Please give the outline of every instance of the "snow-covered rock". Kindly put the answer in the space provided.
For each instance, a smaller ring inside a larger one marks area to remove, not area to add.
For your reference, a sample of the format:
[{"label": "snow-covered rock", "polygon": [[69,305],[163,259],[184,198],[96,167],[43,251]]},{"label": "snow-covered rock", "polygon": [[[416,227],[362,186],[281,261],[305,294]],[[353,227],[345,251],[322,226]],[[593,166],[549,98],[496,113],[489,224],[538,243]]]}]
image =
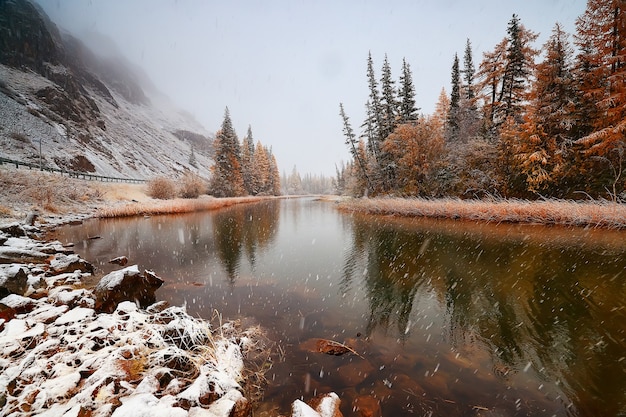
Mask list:
[{"label": "snow-covered rock", "polygon": [[[29,283],[41,282],[47,295],[37,299],[12,293],[0,299],[0,303],[13,310],[16,317],[0,322],[0,415],[21,416],[25,410],[38,410],[31,415],[56,416],[80,416],[90,409],[92,417],[157,416],[247,416],[250,411],[250,402],[241,394],[244,377],[244,357],[242,351],[253,337],[238,331],[228,323],[214,335],[208,322],[190,316],[180,307],[165,308],[159,304],[148,310],[140,309],[135,301],[120,301],[110,313],[95,311],[96,295],[90,289],[74,287],[88,274],[78,271],[48,277],[47,268],[31,264],[5,265],[1,270],[13,272],[22,268],[29,276]],[[131,276],[144,280],[154,278],[154,273],[141,274],[135,265],[111,274],[101,280],[100,287],[109,290],[119,289],[125,278]],[[11,248],[36,251],[45,243],[26,239],[11,241]],[[76,256],[64,257],[56,253],[54,259],[76,261]]]},{"label": "snow-covered rock", "polygon": [[157,276],[151,271],[146,270],[142,275],[136,264],[120,270],[114,271],[108,274],[101,279],[94,290],[96,301],[96,307],[97,311],[112,312],[121,301],[135,301],[144,307],[146,307],[156,302],[155,292],[164,282],[161,278]]}]

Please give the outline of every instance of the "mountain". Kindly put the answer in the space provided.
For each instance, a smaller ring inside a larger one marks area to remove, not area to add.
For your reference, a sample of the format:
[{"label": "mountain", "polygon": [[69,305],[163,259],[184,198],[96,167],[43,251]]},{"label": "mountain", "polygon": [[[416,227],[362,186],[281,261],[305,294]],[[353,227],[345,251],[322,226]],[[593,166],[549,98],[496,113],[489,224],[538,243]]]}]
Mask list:
[{"label": "mountain", "polygon": [[158,175],[176,176],[190,169],[207,178],[213,161],[212,136],[189,114],[176,108],[150,81],[143,71],[134,66],[119,54],[114,46],[97,34],[92,34],[88,43],[103,51],[93,50],[80,40],[58,28],[38,5],[27,0],[0,0],[0,157],[39,163],[40,159],[48,167],[81,171],[116,177],[148,178]]}]

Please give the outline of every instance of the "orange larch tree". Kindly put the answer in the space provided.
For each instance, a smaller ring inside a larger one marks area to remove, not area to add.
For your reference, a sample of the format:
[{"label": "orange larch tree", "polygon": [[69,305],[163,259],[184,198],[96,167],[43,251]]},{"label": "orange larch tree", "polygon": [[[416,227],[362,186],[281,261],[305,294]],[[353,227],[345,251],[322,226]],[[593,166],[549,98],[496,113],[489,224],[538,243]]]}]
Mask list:
[{"label": "orange larch tree", "polygon": [[581,52],[578,59],[580,64],[577,73],[582,94],[590,107],[585,107],[592,119],[590,125],[591,132],[578,140],[579,144],[583,146],[585,156],[600,158],[608,163],[613,197],[618,193],[618,183],[622,182],[624,159],[626,148],[626,2],[622,0],[588,0],[587,7],[576,23],[577,30],[575,41]]}]

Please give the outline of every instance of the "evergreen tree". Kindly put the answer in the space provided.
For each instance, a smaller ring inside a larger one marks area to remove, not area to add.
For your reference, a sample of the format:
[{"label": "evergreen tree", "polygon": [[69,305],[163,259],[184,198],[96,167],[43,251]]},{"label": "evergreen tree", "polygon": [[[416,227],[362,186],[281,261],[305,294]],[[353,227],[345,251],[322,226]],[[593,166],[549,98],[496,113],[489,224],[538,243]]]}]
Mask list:
[{"label": "evergreen tree", "polygon": [[462,73],[463,75],[463,96],[466,100],[470,101],[474,100],[475,96],[476,96],[474,83],[475,71],[473,60],[471,44],[469,38],[466,41],[466,46],[464,54],[463,67]]},{"label": "evergreen tree", "polygon": [[530,43],[534,41],[539,36],[525,29],[521,24],[517,15],[513,14],[507,28],[508,39],[506,54],[506,65],[502,80],[501,98],[500,100],[502,105],[500,109],[502,120],[512,116],[518,121],[521,121],[523,115],[522,106],[526,99],[526,95],[534,63],[534,58],[538,52],[530,47]]},{"label": "evergreen tree", "polygon": [[368,117],[366,123],[368,122],[373,136],[377,139],[372,142],[372,151],[376,158],[378,158],[380,151],[380,147],[384,139],[382,114],[383,114],[380,95],[378,89],[378,82],[375,75],[371,53],[368,54],[367,67],[367,74],[369,90],[369,108]]},{"label": "evergreen tree", "polygon": [[252,133],[251,127],[249,124],[247,133],[243,140],[241,153],[242,157],[243,179],[244,183],[244,187],[247,193],[251,195],[255,194],[254,193],[253,178],[253,168],[255,148]]},{"label": "evergreen tree", "polygon": [[[346,114],[342,103],[340,103],[340,113],[343,123],[343,132],[346,139],[345,143],[348,147],[353,159],[358,166],[358,177],[361,179],[371,188],[371,184],[367,172],[367,165],[364,152],[360,152],[359,148],[363,142],[357,140],[348,118]],[[367,193],[367,190],[363,191]]]},{"label": "evergreen tree", "polygon": [[275,196],[281,195],[281,185],[280,174],[276,160],[275,156],[270,150],[269,154],[270,156],[269,160],[270,166],[269,183],[268,192]]},{"label": "evergreen tree", "polygon": [[418,118],[418,113],[419,109],[416,107],[415,94],[415,90],[412,79],[410,67],[405,58],[403,58],[402,73],[400,77],[399,106],[398,112],[399,118],[399,123],[407,123],[416,121]]},{"label": "evergreen tree", "polygon": [[450,104],[447,121],[447,132],[446,136],[449,141],[455,141],[458,139],[460,110],[461,90],[461,82],[459,64],[458,56],[455,53],[451,73],[451,85]]},{"label": "evergreen tree", "polygon": [[242,171],[240,149],[240,144],[232,124],[228,108],[226,108],[221,129],[217,132],[214,144],[215,148],[215,163],[212,168],[213,174],[210,187],[213,195],[217,197],[227,197],[240,196],[245,193]]},{"label": "evergreen tree", "polygon": [[198,168],[197,161],[194,150],[193,146],[191,146],[191,151],[188,163],[189,163],[189,165],[195,168]]},{"label": "evergreen tree", "polygon": [[392,76],[391,68],[386,53],[382,68],[381,83],[381,89],[382,93],[381,100],[382,120],[381,139],[383,140],[394,131],[397,124],[396,114],[398,107],[397,93]]}]

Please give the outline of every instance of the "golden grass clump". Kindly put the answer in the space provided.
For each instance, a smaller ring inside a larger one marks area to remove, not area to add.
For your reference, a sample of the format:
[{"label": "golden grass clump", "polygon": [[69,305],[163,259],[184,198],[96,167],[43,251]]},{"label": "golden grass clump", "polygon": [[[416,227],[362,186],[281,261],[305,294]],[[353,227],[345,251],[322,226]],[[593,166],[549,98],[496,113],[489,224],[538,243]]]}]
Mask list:
[{"label": "golden grass clump", "polygon": [[182,178],[179,187],[179,196],[183,198],[189,198],[187,199],[198,198],[202,194],[206,193],[207,186],[202,178],[196,174],[188,172]]},{"label": "golden grass clump", "polygon": [[151,179],[147,184],[147,194],[151,197],[157,199],[164,200],[168,200],[176,197],[176,186],[173,181],[166,177],[161,176]]},{"label": "golden grass clump", "polygon": [[449,198],[441,199],[431,199],[417,198],[413,199],[391,198],[377,198],[375,199],[354,199],[342,201],[338,207],[343,210],[385,215],[408,217],[423,217],[442,218],[500,223],[534,223],[550,225],[578,226],[585,227],[620,229],[626,228],[626,205],[608,201],[580,202],[565,200],[553,200],[533,201],[512,199],[502,200],[495,199],[489,200],[465,200]]},{"label": "golden grass clump", "polygon": [[247,197],[217,198],[207,197],[196,199],[184,199],[180,198],[169,200],[139,202],[103,208],[98,211],[97,217],[104,218],[128,217],[144,215],[179,214],[218,209],[238,204],[259,202],[265,198],[261,197]]}]

